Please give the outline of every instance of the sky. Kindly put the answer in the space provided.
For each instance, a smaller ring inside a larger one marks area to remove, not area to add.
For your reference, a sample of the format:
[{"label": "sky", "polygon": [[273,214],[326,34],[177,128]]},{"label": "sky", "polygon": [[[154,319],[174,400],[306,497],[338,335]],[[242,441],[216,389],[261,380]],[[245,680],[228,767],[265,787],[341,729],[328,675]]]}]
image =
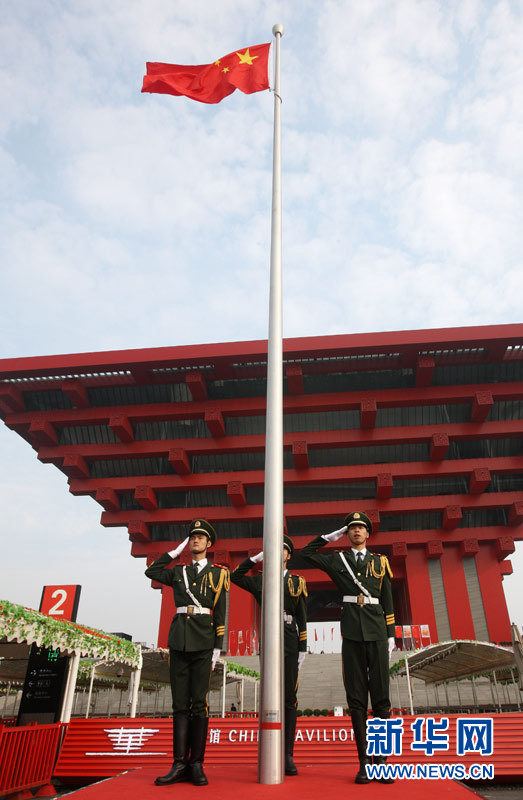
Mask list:
[{"label": "sky", "polygon": [[[282,69],[284,336],[300,336],[520,322],[521,318],[523,231],[523,4],[501,0],[322,0],[223,0],[218,4],[205,0],[0,0],[0,231],[2,307],[0,318],[0,358],[266,338],[272,169],[273,95],[267,91],[247,96],[238,91],[214,107],[178,97],[140,93],[146,60],[203,65],[238,49],[272,40],[272,25],[283,23]],[[43,584],[82,583],[79,620],[97,628],[130,632],[137,641],[156,642],[160,599],[143,576],[144,560],[130,558],[126,529],[104,529],[99,525],[100,507],[91,498],[71,497],[63,473],[37,461],[33,450],[2,424],[0,428],[1,597],[37,608]],[[523,546],[512,559],[515,574],[504,581],[511,619],[523,625],[523,595],[516,585],[523,568]]]}]

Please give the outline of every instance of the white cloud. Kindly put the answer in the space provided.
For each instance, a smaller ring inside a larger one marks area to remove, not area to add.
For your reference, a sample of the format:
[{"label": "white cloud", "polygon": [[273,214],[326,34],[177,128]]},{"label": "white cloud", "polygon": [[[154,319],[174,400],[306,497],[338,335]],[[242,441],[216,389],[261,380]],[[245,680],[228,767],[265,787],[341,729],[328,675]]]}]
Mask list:
[{"label": "white cloud", "polygon": [[[139,94],[146,60],[204,64],[238,47],[269,40],[272,24],[282,21],[286,28],[282,43],[285,336],[518,321],[520,317],[522,232],[523,8],[503,0],[396,0],[367,0],[363,3],[271,0],[262,7],[251,0],[180,0],[174,5],[158,0],[78,0],[65,6],[46,0],[8,4],[0,31],[0,131],[2,288],[4,301],[0,327],[1,354],[6,357],[200,342],[255,339],[266,337],[271,195],[272,94],[234,95],[215,107],[179,98]],[[143,585],[128,552],[125,532],[101,530],[95,503],[67,496],[65,482],[36,462],[30,449],[3,428],[4,507],[9,518],[9,545],[14,530],[54,576],[39,540],[54,542],[85,575],[84,601],[102,621],[103,613],[86,584],[97,580],[95,558],[103,550],[111,570],[120,565],[130,586]],[[24,591],[39,594],[43,576],[25,563],[27,579],[9,585],[22,603]],[[135,621],[154,640],[157,615],[144,604]],[[120,607],[116,592],[112,608],[126,611],[133,599],[126,595]]]}]

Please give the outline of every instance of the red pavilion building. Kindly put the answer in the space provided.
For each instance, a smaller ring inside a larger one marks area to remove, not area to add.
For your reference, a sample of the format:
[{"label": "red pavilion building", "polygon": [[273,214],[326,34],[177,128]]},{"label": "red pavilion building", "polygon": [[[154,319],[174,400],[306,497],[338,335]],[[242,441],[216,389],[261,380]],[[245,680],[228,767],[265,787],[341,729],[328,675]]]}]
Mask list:
[{"label": "red pavilion building", "polygon": [[[394,570],[393,586],[397,623],[429,625],[432,641],[460,638],[510,642],[510,625],[501,579],[513,571],[508,557],[523,533],[523,325],[493,326],[287,339],[284,343],[284,479],[285,527],[298,549],[316,534],[336,529],[350,510],[364,510],[374,522],[371,550],[387,554]],[[213,560],[231,566],[262,548],[266,374],[267,342],[255,341],[1,360],[0,365],[0,413],[6,424],[30,444],[44,463],[52,463],[66,474],[72,494],[92,496],[102,507],[101,524],[128,529],[132,556],[151,560],[184,538],[188,521],[201,516],[215,523],[219,538]],[[307,568],[296,556],[292,567],[306,576],[309,589],[309,620],[338,619],[338,595],[324,573]],[[229,642],[252,644],[257,612],[252,598],[231,587],[228,623]],[[173,609],[170,592],[163,594],[158,643],[164,646]]]}]

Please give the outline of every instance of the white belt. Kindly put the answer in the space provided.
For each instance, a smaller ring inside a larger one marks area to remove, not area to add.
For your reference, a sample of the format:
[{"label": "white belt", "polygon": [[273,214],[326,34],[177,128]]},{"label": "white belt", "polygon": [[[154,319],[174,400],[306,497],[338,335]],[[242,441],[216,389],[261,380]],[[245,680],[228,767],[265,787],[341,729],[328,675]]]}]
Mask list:
[{"label": "white belt", "polygon": [[372,597],[368,597],[362,594],[356,596],[343,596],[343,603],[355,603],[359,605],[370,604],[379,604],[379,598]]},{"label": "white belt", "polygon": [[294,620],[292,615],[288,614],[285,612],[283,612],[283,618],[285,623],[292,624],[292,623]]},{"label": "white belt", "polygon": [[208,615],[212,614],[212,610],[209,608],[193,606],[187,606],[185,607],[178,607],[175,613],[193,615],[200,614],[204,614]]}]

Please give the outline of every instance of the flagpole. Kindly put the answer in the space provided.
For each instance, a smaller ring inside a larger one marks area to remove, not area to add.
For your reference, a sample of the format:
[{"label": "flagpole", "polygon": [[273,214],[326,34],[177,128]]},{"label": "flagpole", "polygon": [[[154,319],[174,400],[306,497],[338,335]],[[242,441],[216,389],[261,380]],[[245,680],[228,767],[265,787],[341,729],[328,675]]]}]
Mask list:
[{"label": "flagpole", "polygon": [[281,106],[280,83],[280,42],[284,27],[279,24],[272,27],[272,32],[275,38],[273,168],[271,235],[270,281],[267,387],[263,542],[264,561],[262,595],[261,646],[260,664],[261,676],[259,738],[258,781],[263,784],[283,783],[283,539],[283,368],[282,345],[282,238],[281,227],[282,213],[281,190]]}]

